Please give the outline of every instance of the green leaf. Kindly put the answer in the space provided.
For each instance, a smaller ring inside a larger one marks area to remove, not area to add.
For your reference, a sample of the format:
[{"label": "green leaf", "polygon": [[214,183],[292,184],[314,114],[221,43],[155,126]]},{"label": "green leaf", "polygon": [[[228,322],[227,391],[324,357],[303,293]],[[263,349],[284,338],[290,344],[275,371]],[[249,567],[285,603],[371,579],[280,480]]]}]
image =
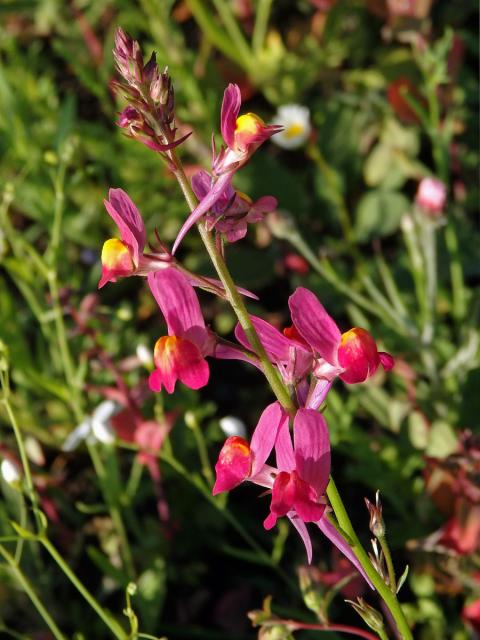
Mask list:
[{"label": "green leaf", "polygon": [[430,433],[428,444],[426,451],[427,455],[439,458],[445,458],[456,451],[458,444],[456,435],[450,424],[442,421],[437,421],[433,423]]},{"label": "green leaf", "polygon": [[375,187],[382,183],[391,170],[394,159],[393,156],[394,152],[391,146],[380,143],[373,148],[364,165],[364,177],[368,186]]},{"label": "green leaf", "polygon": [[365,242],[375,237],[389,235],[395,232],[399,227],[402,216],[410,209],[410,201],[401,193],[394,191],[388,191],[377,189],[366,193],[359,201],[356,212],[355,225],[356,235],[359,241]]},{"label": "green leaf", "polygon": [[106,577],[107,575],[114,580],[117,585],[124,586],[128,583],[128,577],[125,572],[112,565],[108,558],[97,548],[93,546],[87,546],[87,553],[92,561]]},{"label": "green leaf", "polygon": [[418,411],[414,411],[408,418],[408,432],[410,441],[413,447],[420,450],[424,450],[427,446],[429,441],[429,427],[425,418],[422,413]]}]

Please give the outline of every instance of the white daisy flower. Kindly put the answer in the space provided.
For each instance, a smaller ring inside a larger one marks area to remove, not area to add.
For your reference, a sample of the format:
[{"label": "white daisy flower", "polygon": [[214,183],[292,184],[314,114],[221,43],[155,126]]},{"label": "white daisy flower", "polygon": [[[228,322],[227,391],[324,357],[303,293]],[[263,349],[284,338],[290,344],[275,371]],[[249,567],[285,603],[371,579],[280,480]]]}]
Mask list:
[{"label": "white daisy flower", "polygon": [[141,364],[147,367],[151,366],[153,363],[153,354],[151,350],[143,344],[139,344],[136,348],[136,355],[139,360]]},{"label": "white daisy flower", "polygon": [[233,416],[225,416],[219,420],[219,425],[222,430],[226,436],[239,436],[243,438],[247,438],[247,431],[246,427],[244,423],[240,418]]},{"label": "white daisy flower", "polygon": [[311,133],[310,112],[307,107],[295,104],[290,104],[279,107],[277,113],[274,118],[273,122],[284,127],[282,131],[272,136],[271,140],[284,149],[295,149],[304,145],[307,141]]},{"label": "white daisy flower", "polygon": [[76,427],[68,436],[62,446],[62,450],[68,452],[72,451],[77,448],[82,441],[87,440],[91,442],[99,442],[103,444],[112,444],[115,438],[115,434],[110,423],[111,417],[119,412],[119,405],[109,399],[99,404],[92,414]]},{"label": "white daisy flower", "polygon": [[0,466],[0,473],[6,483],[10,485],[19,482],[21,477],[20,471],[18,467],[8,459],[4,459]]}]

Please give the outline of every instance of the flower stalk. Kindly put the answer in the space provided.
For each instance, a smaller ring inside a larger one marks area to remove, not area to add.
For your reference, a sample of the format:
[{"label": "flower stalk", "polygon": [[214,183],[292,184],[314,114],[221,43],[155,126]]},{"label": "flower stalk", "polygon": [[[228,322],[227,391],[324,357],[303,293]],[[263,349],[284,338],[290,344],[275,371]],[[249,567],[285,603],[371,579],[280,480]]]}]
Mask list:
[{"label": "flower stalk", "polygon": [[[294,404],[286,387],[273,367],[253,326],[244,303],[237,289],[226,264],[219,252],[212,237],[201,222],[197,225],[203,242],[221,281],[225,288],[227,299],[231,305],[254,350],[260,359],[264,373],[275,395],[280,403],[288,413],[292,414],[295,410]],[[327,488],[327,495],[341,528],[352,541],[352,548],[364,570],[384,601],[392,615],[403,640],[413,640],[407,621],[395,595],[391,591],[374,568],[367,554],[363,548],[355,532],[332,477]],[[170,158],[175,167],[174,174],[185,197],[189,207],[193,211],[198,203],[178,157],[172,149]]]}]

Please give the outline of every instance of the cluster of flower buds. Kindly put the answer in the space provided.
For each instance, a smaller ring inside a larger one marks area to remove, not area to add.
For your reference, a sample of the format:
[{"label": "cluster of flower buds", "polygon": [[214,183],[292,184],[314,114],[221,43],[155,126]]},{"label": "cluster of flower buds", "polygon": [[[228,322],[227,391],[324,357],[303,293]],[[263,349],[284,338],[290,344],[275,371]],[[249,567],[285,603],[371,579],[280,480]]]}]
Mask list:
[{"label": "cluster of flower buds", "polygon": [[127,131],[128,135],[138,140],[153,150],[163,154],[182,143],[190,134],[189,133],[176,140],[176,133],[174,109],[174,91],[167,67],[161,72],[156,62],[156,57],[154,52],[145,65],[139,43],[131,39],[120,27],[115,36],[115,47],[113,53],[117,68],[125,83],[113,81],[111,86],[128,100],[128,104],[120,114],[117,124]]}]

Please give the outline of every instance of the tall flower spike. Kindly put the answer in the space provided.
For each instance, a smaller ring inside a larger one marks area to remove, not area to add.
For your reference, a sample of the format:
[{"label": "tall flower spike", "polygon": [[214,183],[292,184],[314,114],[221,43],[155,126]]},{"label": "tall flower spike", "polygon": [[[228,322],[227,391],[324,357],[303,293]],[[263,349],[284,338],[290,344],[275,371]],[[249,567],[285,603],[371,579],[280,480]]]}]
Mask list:
[{"label": "tall flower spike", "polygon": [[159,392],[164,386],[168,393],[173,393],[177,379],[192,389],[198,389],[206,385],[209,379],[209,367],[205,357],[214,353],[214,341],[205,324],[195,292],[185,276],[175,269],[170,268],[166,270],[148,274],[148,284],[164,316],[169,334],[158,339],[154,349],[154,362],[156,368],[149,377],[149,385],[152,390]]},{"label": "tall flower spike", "polygon": [[221,150],[218,156],[214,156],[212,170],[217,179],[208,193],[189,216],[180,230],[173,247],[172,252],[174,254],[180,243],[190,228],[208,211],[212,208],[230,184],[234,173],[248,162],[250,158],[260,145],[274,134],[280,131],[281,127],[274,125],[266,125],[260,117],[253,113],[249,113],[239,116],[241,105],[241,96],[239,86],[230,83],[224,93],[221,112],[221,126],[222,136],[227,146]]}]

